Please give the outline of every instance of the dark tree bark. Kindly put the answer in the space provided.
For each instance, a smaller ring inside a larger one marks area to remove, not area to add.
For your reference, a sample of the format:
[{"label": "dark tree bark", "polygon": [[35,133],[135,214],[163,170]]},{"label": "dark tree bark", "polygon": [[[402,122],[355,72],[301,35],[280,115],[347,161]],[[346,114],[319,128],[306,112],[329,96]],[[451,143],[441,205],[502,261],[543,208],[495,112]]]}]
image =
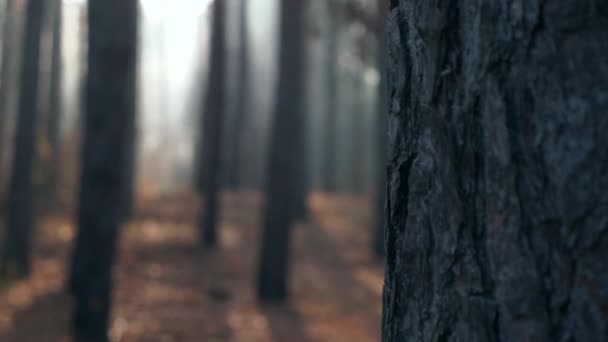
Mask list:
[{"label": "dark tree bark", "polygon": [[247,10],[248,0],[241,0],[239,18],[239,30],[240,42],[238,60],[239,79],[237,86],[237,94],[233,127],[231,135],[232,141],[230,148],[231,150],[229,155],[230,159],[228,174],[228,187],[235,190],[241,187],[241,178],[242,144],[243,130],[250,113],[249,104],[249,82],[250,78],[249,57],[249,46]]},{"label": "dark tree bark", "polygon": [[201,219],[200,225],[202,242],[208,246],[214,246],[217,241],[217,229],[220,207],[219,199],[222,144],[223,123],[226,103],[226,55],[225,0],[216,0],[214,4],[213,21],[211,44],[210,69],[202,123],[203,127],[202,166],[201,183],[204,196],[202,204]]},{"label": "dark tree bark", "polygon": [[5,146],[4,146],[6,130],[6,126],[8,118],[8,102],[10,87],[12,85],[13,51],[15,43],[15,23],[14,0],[5,0],[4,19],[2,33],[2,65],[0,71],[0,181],[4,174],[3,170]]},{"label": "dark tree bark", "polygon": [[[301,125],[294,138],[297,144],[296,149],[291,156],[294,160],[292,162],[296,167],[295,183],[294,188],[295,193],[294,198],[294,219],[304,221],[308,218],[310,213],[309,202],[308,203],[311,184],[311,176],[309,171],[310,153],[308,141],[309,131],[306,105],[302,102],[301,114]],[[303,93],[299,95],[302,99],[308,97]],[[306,83],[303,79],[301,83]]]},{"label": "dark tree bark", "polygon": [[[292,161],[296,168],[296,172],[294,182],[294,220],[304,221],[308,218],[310,213],[309,202],[308,203],[312,179],[309,164],[311,160],[309,139],[310,133],[310,125],[308,117],[310,99],[307,92],[308,77],[306,71],[308,66],[306,62],[309,57],[308,50],[308,43],[305,35],[307,31],[306,19],[302,19],[301,38],[301,53],[303,54],[299,63],[299,67],[302,71],[300,80],[300,93],[292,95],[300,98],[298,111],[299,119],[299,127],[292,137],[294,139],[295,149],[291,155]],[[301,10],[306,11],[306,6],[302,6]]]},{"label": "dark tree bark", "polygon": [[14,157],[8,195],[8,207],[5,246],[0,264],[0,274],[7,276],[26,277],[30,272],[31,229],[33,224],[32,181],[32,175],[35,153],[35,140],[37,112],[40,40],[43,9],[43,1],[39,0],[27,1],[25,33],[23,43],[23,59],[21,71],[21,80]]},{"label": "dark tree bark", "polygon": [[378,108],[377,119],[377,139],[378,147],[377,154],[379,167],[377,177],[376,198],[374,240],[374,252],[379,256],[384,256],[386,252],[384,231],[385,223],[386,174],[387,156],[387,135],[388,97],[387,64],[387,54],[386,17],[388,13],[388,2],[385,0],[378,0],[378,5],[379,21],[377,37],[377,50],[376,63],[379,74],[378,95],[377,104]]},{"label": "dark tree bark", "polygon": [[390,157],[388,178],[387,261],[384,296],[383,341],[605,341],[608,337],[608,163],[608,98],[605,93],[608,88],[608,7],[605,2],[565,0],[547,1],[459,1],[393,0],[389,26],[389,59],[391,102],[389,122]]},{"label": "dark tree bark", "polygon": [[120,163],[127,154],[129,127],[128,122],[133,113],[133,82],[136,69],[137,0],[90,0],[88,4],[89,30],[88,66],[84,128],[84,139],[78,215],[78,233],[72,261],[72,267],[69,288],[75,300],[73,330],[76,341],[107,341],[108,322],[111,304],[111,270],[114,262],[117,236],[123,212],[121,199],[124,194],[125,179],[124,166]]},{"label": "dark tree bark", "polygon": [[124,176],[123,192],[122,197],[122,218],[125,222],[132,217],[136,204],[136,198],[135,194],[136,188],[136,163],[137,137],[138,133],[137,128],[137,112],[136,105],[137,101],[136,86],[136,72],[129,75],[128,85],[129,97],[130,101],[129,105],[131,109],[128,112],[126,124],[126,141],[125,152],[122,164]]},{"label": "dark tree bark", "polygon": [[327,35],[328,40],[327,44],[326,67],[325,73],[327,90],[326,101],[327,109],[325,113],[323,151],[322,178],[323,187],[326,192],[335,192],[337,189],[337,167],[336,160],[337,160],[338,118],[338,37],[336,17],[333,11],[333,6],[329,5],[330,11],[332,15],[328,24],[329,28]]},{"label": "dark tree bark", "polygon": [[[131,218],[135,209],[136,201],[136,197],[135,193],[136,189],[136,162],[137,140],[138,133],[137,126],[137,69],[128,74],[126,89],[129,93],[127,98],[129,107],[127,111],[125,136],[126,144],[125,149],[126,153],[123,156],[123,181],[122,210],[123,210],[122,219],[126,221]],[[138,61],[137,50],[137,12],[134,19],[136,21],[135,26],[136,31],[133,43],[134,48],[133,52],[135,56],[135,68],[137,68]]]},{"label": "dark tree bark", "polygon": [[290,240],[290,229],[297,215],[299,190],[297,186],[301,156],[296,155],[301,152],[303,116],[304,70],[304,14],[306,1],[282,0],[281,5],[279,76],[273,124],[271,135],[268,170],[266,185],[266,201],[264,213],[264,226],[260,264],[258,278],[258,296],[264,300],[284,300],[287,296],[287,286]]},{"label": "dark tree bark", "polygon": [[48,191],[49,199],[53,201],[57,199],[57,186],[59,181],[60,167],[60,129],[61,117],[62,85],[61,72],[62,74],[62,27],[62,0],[53,0],[52,30],[52,37],[51,68],[50,83],[49,106],[47,129],[47,135],[50,147],[51,156],[48,182]]}]

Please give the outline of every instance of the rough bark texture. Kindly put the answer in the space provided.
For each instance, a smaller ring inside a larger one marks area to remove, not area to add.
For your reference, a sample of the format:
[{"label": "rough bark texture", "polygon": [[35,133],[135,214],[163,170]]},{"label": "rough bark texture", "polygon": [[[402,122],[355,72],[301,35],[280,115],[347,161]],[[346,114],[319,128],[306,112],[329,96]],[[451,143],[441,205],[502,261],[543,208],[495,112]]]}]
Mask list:
[{"label": "rough bark texture", "polygon": [[76,341],[107,341],[108,324],[111,302],[111,271],[114,260],[118,229],[124,212],[120,199],[124,195],[125,175],[122,161],[127,153],[128,122],[133,106],[132,82],[136,67],[136,32],[137,0],[91,0],[88,4],[89,39],[84,134],[78,217],[78,232],[72,263],[70,290],[75,300],[75,308],[73,325]]},{"label": "rough bark texture", "polygon": [[261,299],[270,300],[286,299],[290,242],[290,229],[298,210],[298,199],[297,176],[301,174],[297,160],[302,160],[297,154],[301,152],[301,135],[304,114],[303,110],[304,74],[304,40],[303,33],[305,1],[297,0],[281,0],[281,28],[279,66],[279,81],[270,146],[268,173],[266,184],[266,201],[264,215],[264,228],[258,282],[258,294]]},{"label": "rough bark texture", "polygon": [[237,92],[233,128],[231,135],[232,142],[231,145],[228,179],[228,186],[234,190],[240,188],[241,184],[241,161],[243,160],[242,151],[243,138],[245,125],[251,115],[249,105],[249,72],[249,52],[248,21],[247,8],[248,0],[241,0],[239,16],[239,36],[240,42],[238,60],[239,65],[238,67],[239,73],[238,77]]},{"label": "rough bark texture", "polygon": [[221,167],[223,122],[225,113],[226,101],[226,55],[225,0],[218,0],[214,2],[213,22],[211,44],[210,69],[202,123],[203,125],[202,166],[201,183],[204,196],[201,219],[201,236],[205,245],[212,246],[216,244],[217,236],[217,227],[220,208],[219,198]]},{"label": "rough bark texture", "polygon": [[389,51],[390,89],[387,258],[384,298],[383,341],[606,341],[608,337],[608,170],[608,92],[608,3],[604,1],[555,0],[549,1],[509,0],[486,1],[392,0],[389,22]]},{"label": "rough bark texture", "polygon": [[37,110],[40,38],[44,0],[32,0],[27,2],[26,15],[26,25],[23,43],[23,53],[24,59],[21,66],[21,81],[13,163],[8,195],[6,236],[3,257],[0,263],[0,273],[11,276],[15,275],[21,277],[29,275],[30,267],[31,232],[33,223],[32,176],[35,153],[35,138],[37,115]]}]

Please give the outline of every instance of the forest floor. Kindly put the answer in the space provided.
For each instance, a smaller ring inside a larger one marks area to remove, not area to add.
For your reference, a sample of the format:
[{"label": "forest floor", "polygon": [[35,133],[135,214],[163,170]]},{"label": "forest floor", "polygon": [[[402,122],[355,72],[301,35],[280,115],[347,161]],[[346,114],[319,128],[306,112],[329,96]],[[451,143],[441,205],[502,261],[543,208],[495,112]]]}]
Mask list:
[{"label": "forest floor", "polygon": [[[219,247],[208,251],[199,247],[195,227],[198,202],[189,196],[144,201],[135,218],[121,234],[119,254],[114,279],[115,284],[111,334],[112,341],[137,342],[187,342],[223,341],[304,342],[363,342],[379,340],[381,314],[382,262],[371,253],[370,240],[372,223],[370,199],[314,194],[311,199],[311,216],[307,223],[299,225],[294,229],[291,277],[291,299],[284,304],[268,304],[257,302],[255,295],[255,273],[259,246],[260,196],[254,193],[224,194]],[[69,342],[70,299],[64,292],[65,272],[74,232],[71,218],[54,215],[40,220],[36,243],[33,274],[29,279],[14,283],[0,290],[0,342]]]}]

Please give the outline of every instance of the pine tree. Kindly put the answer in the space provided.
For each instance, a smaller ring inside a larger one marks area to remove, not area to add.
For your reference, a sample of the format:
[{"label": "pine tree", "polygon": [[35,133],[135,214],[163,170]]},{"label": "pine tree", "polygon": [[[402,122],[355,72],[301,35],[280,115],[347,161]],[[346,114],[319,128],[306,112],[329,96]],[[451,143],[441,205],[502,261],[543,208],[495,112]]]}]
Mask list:
[{"label": "pine tree", "polygon": [[112,268],[114,261],[119,227],[124,215],[123,201],[125,181],[124,164],[116,161],[124,161],[130,153],[128,149],[130,131],[129,122],[134,110],[134,84],[136,68],[138,0],[90,0],[88,4],[88,65],[84,127],[84,145],[82,151],[82,169],[81,173],[78,216],[78,233],[73,257],[69,289],[74,298],[73,332],[77,342],[106,342],[111,304]]},{"label": "pine tree", "polygon": [[210,69],[202,123],[203,127],[202,164],[201,182],[203,194],[202,212],[200,225],[202,242],[206,245],[213,246],[217,243],[217,230],[220,208],[220,196],[222,141],[222,136],[226,103],[226,55],[225,0],[217,0],[214,2],[213,23],[211,42]]},{"label": "pine tree", "polygon": [[258,295],[263,300],[284,300],[287,296],[287,286],[291,227],[298,214],[298,195],[302,194],[298,186],[302,156],[303,135],[302,128],[305,121],[303,108],[304,78],[304,23],[305,1],[282,0],[281,5],[281,23],[278,90],[275,107],[271,137],[268,170],[266,184],[263,237],[258,282]]},{"label": "pine tree", "polygon": [[35,153],[35,140],[37,113],[40,43],[44,0],[29,0],[27,4],[25,33],[23,41],[23,60],[21,66],[21,83],[19,96],[17,124],[15,141],[14,156],[8,194],[6,236],[2,259],[0,263],[0,273],[10,278],[14,276],[21,277],[28,276],[31,270],[31,263],[30,259],[33,222],[32,176]]},{"label": "pine tree", "polygon": [[390,143],[387,218],[387,261],[384,296],[383,341],[603,341],[607,338],[608,276],[608,133],[607,98],[608,5],[570,0],[540,1],[456,1],[392,0],[389,24]]}]

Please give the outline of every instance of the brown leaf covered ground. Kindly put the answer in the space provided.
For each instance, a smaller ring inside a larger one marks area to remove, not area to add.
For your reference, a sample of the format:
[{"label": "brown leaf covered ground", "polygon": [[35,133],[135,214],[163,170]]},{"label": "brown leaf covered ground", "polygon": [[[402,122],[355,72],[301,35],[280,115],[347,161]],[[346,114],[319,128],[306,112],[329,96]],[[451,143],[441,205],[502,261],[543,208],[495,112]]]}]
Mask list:
[{"label": "brown leaf covered ground", "polygon": [[[293,267],[291,271],[291,300],[282,304],[262,304],[255,299],[255,274],[259,242],[260,196],[251,192],[224,195],[220,246],[212,251],[199,248],[195,229],[197,202],[191,195],[145,201],[135,218],[122,233],[118,262],[115,268],[115,288],[111,335],[113,340],[126,342],[229,341],[307,342],[312,341],[350,342],[379,340],[382,280],[382,262],[372,255],[370,247],[371,212],[368,199],[343,196],[328,197],[316,194],[311,199],[312,214],[309,222],[296,227],[293,242]],[[62,216],[50,216],[40,221],[37,237],[33,276],[27,280],[16,282],[0,290],[0,342],[50,342],[69,341],[69,323],[70,301],[63,291],[66,263],[74,233],[71,221]]]}]

